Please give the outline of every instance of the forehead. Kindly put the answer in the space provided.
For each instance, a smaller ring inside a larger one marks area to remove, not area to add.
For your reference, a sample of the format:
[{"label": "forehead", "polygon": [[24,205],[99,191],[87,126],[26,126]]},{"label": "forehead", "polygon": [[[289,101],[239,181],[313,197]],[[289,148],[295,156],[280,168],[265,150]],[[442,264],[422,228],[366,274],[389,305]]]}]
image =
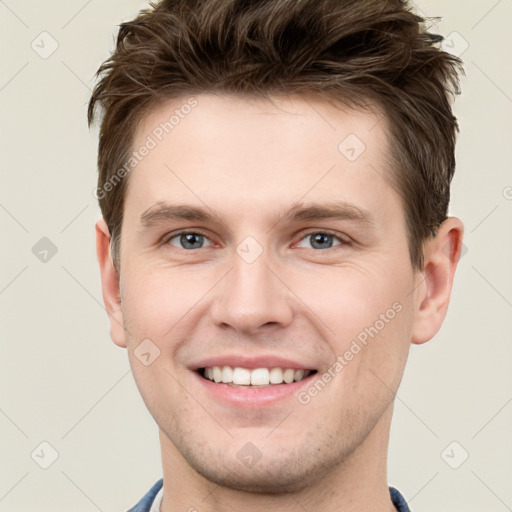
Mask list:
[{"label": "forehead", "polygon": [[358,203],[368,211],[386,201],[386,194],[394,194],[387,184],[388,150],[386,122],[379,110],[355,110],[339,104],[335,105],[317,96],[275,96],[268,98],[219,94],[199,94],[170,100],[153,109],[138,126],[134,138],[134,152],[150,146],[129,176],[127,199],[136,202],[139,213],[157,202],[172,201],[211,207],[215,210],[231,210],[238,215],[254,215],[273,206],[282,211],[282,207],[310,199],[315,202],[341,200]]},{"label": "forehead", "polygon": [[[386,150],[386,118],[375,104],[369,104],[366,110],[350,108],[340,101],[335,102],[319,95],[276,95],[266,98],[253,95],[215,94],[203,93],[198,95],[181,97],[161,103],[142,119],[135,133],[135,146],[147,136],[152,137],[158,145],[174,142],[176,146],[186,143],[185,149],[200,145],[204,151],[210,149],[215,153],[220,139],[228,137],[234,142],[241,142],[246,146],[252,144],[264,144],[268,155],[273,156],[277,153],[291,157],[296,154],[299,159],[306,155],[327,157],[331,154],[338,156],[344,150],[338,146],[348,135],[352,135],[345,149],[349,149],[350,141],[356,144],[355,150],[358,154],[363,147],[373,157]],[[226,156],[232,158],[238,156],[234,145]],[[317,143],[304,146],[299,144],[306,138]],[[353,161],[354,155],[346,153],[349,161]]]}]

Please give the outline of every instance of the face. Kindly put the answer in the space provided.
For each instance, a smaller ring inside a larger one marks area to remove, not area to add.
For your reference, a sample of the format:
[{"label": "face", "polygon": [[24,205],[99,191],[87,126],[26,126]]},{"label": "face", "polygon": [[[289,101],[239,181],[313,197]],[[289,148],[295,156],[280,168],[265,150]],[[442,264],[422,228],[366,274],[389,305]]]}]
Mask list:
[{"label": "face", "polygon": [[404,212],[397,192],[389,185],[388,150],[385,121],[374,113],[338,108],[319,99],[294,97],[262,99],[202,94],[195,96],[196,103],[166,134],[161,127],[188,98],[170,101],[154,110],[137,129],[134,147],[152,146],[129,176],[120,246],[120,293],[124,331],[115,336],[118,344],[127,346],[134,377],[146,405],[159,426],[164,449],[209,480],[239,489],[270,492],[285,488],[296,489],[327,474],[365,443],[370,433],[389,412],[404,369],[413,330],[417,278],[410,261]]}]

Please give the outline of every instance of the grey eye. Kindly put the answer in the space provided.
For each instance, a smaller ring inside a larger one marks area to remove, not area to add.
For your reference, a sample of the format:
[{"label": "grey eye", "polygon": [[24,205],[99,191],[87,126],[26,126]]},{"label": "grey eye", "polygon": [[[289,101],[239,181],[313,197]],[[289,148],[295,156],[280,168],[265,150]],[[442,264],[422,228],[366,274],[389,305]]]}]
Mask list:
[{"label": "grey eye", "polygon": [[[343,242],[339,238],[334,235],[328,233],[320,232],[316,232],[314,233],[310,233],[301,240],[308,240],[310,243],[312,248],[317,249],[328,249],[333,247],[333,240],[336,239],[341,243]],[[340,245],[339,243],[335,245]]]},{"label": "grey eye", "polygon": [[[184,249],[199,249],[204,247],[203,243],[209,239],[205,236],[195,232],[184,232],[186,233],[181,233],[170,238],[169,237],[168,243],[174,246]],[[174,239],[178,239],[176,243],[172,243]]]}]

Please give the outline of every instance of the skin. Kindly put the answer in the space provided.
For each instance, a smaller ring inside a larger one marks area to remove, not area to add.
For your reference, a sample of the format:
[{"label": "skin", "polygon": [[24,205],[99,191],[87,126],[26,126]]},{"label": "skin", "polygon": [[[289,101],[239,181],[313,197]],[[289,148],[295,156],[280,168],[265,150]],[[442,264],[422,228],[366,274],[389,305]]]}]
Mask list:
[{"label": "skin", "polygon": [[[405,215],[399,196],[386,179],[389,157],[386,122],[377,112],[337,108],[318,97],[293,96],[265,99],[199,93],[197,106],[131,172],[126,196],[120,248],[120,272],[113,267],[108,228],[102,219],[95,226],[104,300],[115,345],[127,348],[135,381],[148,408],[159,426],[164,480],[163,512],[196,509],[200,511],[255,510],[395,511],[389,496],[386,471],[387,450],[394,397],[401,380],[411,343],[422,344],[436,335],[445,317],[462,241],[462,221],[449,217],[425,247],[425,266],[421,271],[412,269],[408,248]],[[292,396],[269,407],[247,408],[230,407],[210,396],[188,367],[200,358],[228,354],[273,354],[307,363],[322,376],[358,335],[398,302],[401,310],[307,405]],[[323,204],[333,201],[347,201],[372,215],[373,225],[351,219],[278,221],[294,203]],[[218,214],[218,221],[166,220],[150,228],[142,226],[140,215],[162,201],[200,206]],[[154,129],[186,101],[186,97],[166,102],[153,110],[137,128],[133,147],[139,148]],[[348,134],[355,134],[365,143],[366,150],[352,163],[337,148]],[[254,238],[263,251],[250,265],[235,250],[248,235]],[[159,348],[161,354],[147,367],[133,353],[144,338]],[[250,441],[262,456],[251,468],[237,458],[238,451]],[[171,234],[184,227],[202,235],[191,249]],[[334,236],[316,245],[310,235],[326,231]]]}]

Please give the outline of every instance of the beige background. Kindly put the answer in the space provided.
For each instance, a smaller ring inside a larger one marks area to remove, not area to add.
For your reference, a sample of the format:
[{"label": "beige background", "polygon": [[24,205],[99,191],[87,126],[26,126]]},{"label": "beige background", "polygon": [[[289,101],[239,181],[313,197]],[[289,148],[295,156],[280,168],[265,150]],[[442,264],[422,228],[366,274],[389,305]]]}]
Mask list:
[{"label": "beige background", "polygon": [[[161,475],[157,429],[135,387],[125,351],[114,346],[109,337],[107,317],[102,305],[99,274],[95,258],[94,224],[100,213],[92,193],[95,184],[96,130],[89,134],[86,123],[86,106],[97,67],[110,53],[119,22],[132,18],[144,4],[138,0],[70,1],[0,0],[0,42],[3,48],[0,81],[2,186],[0,190],[0,222],[3,238],[0,276],[1,338],[0,406],[0,511],[124,511],[134,504]],[[512,325],[512,69],[512,0],[421,0],[417,5],[427,15],[444,17],[437,27],[455,52],[463,51],[467,76],[455,109],[461,125],[451,213],[465,221],[467,251],[460,263],[447,320],[435,340],[411,350],[409,363],[397,397],[390,445],[388,482],[403,492],[414,511],[499,512],[512,509],[512,444],[510,440],[512,417],[511,337]],[[58,250],[43,263],[31,250],[42,237],[49,238]],[[59,456],[46,470],[39,466],[51,463],[52,448],[40,443],[49,443]],[[59,47],[45,59],[40,54],[51,50],[54,39]],[[464,457],[467,451],[469,458],[454,470]]]}]

